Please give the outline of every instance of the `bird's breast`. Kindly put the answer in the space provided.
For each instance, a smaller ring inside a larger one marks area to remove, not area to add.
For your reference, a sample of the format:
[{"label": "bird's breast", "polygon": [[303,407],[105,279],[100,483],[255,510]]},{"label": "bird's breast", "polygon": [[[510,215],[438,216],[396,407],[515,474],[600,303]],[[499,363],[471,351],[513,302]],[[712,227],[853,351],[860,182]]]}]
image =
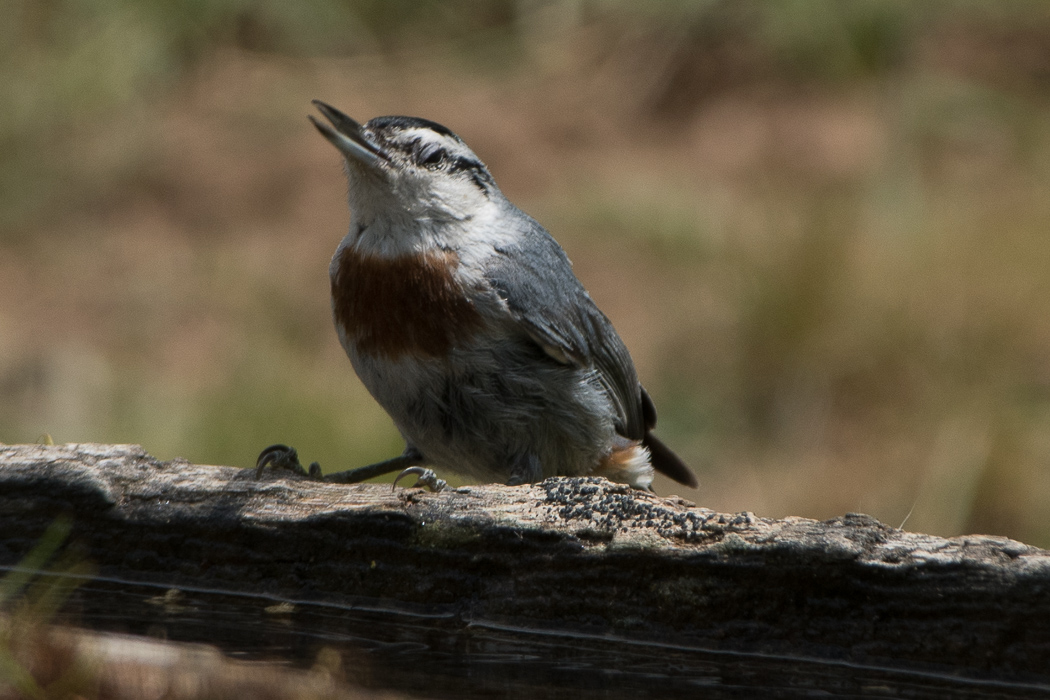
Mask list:
[{"label": "bird's breast", "polygon": [[349,246],[338,252],[331,279],[334,319],[347,343],[352,343],[358,353],[393,359],[409,356],[426,357],[443,357],[454,347],[469,340],[481,326],[482,319],[463,284],[457,278],[458,256],[452,251],[438,250],[387,257],[363,253]]}]

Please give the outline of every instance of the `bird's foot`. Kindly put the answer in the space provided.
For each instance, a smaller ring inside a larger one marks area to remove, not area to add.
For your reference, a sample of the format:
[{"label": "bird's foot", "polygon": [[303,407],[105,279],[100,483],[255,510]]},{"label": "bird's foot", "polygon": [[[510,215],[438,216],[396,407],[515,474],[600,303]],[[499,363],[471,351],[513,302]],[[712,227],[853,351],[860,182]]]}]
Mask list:
[{"label": "bird's foot", "polygon": [[433,492],[437,492],[441,491],[447,487],[447,482],[437,476],[435,472],[431,469],[418,466],[412,466],[401,471],[392,484],[392,488],[396,487],[398,481],[407,476],[414,475],[418,477],[416,482],[408,488],[424,487],[428,488]]},{"label": "bird's foot", "polygon": [[526,453],[515,459],[511,465],[511,473],[510,477],[506,483],[507,486],[516,486],[540,481],[543,477],[543,473],[542,464],[538,457],[530,453]]},{"label": "bird's foot", "polygon": [[268,467],[290,472],[299,475],[318,480],[322,479],[321,466],[316,462],[312,462],[307,469],[302,466],[298,458],[297,452],[294,448],[281,444],[275,444],[264,449],[260,454],[256,463],[256,479],[261,478],[263,471]]}]

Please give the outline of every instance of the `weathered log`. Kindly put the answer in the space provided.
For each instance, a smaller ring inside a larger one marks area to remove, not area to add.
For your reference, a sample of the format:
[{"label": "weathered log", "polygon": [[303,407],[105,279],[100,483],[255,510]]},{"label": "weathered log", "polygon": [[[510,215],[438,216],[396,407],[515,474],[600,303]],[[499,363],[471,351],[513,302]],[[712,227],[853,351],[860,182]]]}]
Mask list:
[{"label": "weathered log", "polygon": [[103,576],[168,585],[203,587],[345,603],[377,599],[456,612],[464,620],[488,620],[534,628],[575,630],[704,647],[936,669],[1043,684],[1050,681],[1050,553],[1001,537],[972,536],[947,539],[902,531],[857,513],[821,522],[802,518],[764,519],[749,513],[720,514],[677,498],[663,498],[595,478],[558,478],[527,486],[472,486],[433,493],[381,484],[333,485],[295,477],[266,476],[257,481],[252,470],[157,461],[138,446],[81,444],[57,446],[0,446],[0,565],[17,565],[58,514],[74,515],[74,540]]}]

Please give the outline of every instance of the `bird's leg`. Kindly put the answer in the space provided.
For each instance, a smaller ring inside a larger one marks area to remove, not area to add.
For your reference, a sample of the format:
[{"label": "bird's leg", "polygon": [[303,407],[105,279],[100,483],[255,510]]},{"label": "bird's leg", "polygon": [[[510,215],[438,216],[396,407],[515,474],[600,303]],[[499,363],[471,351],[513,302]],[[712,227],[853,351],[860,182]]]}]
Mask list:
[{"label": "bird's leg", "polygon": [[412,447],[406,447],[405,451],[399,456],[379,462],[356,468],[326,475],[323,480],[335,483],[357,483],[378,476],[420,465],[425,462],[424,456]]},{"label": "bird's leg", "polygon": [[509,486],[513,486],[536,482],[541,480],[543,476],[542,465],[539,459],[535,454],[529,453],[524,453],[512,462],[511,467],[510,477],[506,483]]},{"label": "bird's leg", "polygon": [[259,478],[266,467],[284,470],[314,479],[334,483],[358,483],[377,476],[417,466],[425,462],[423,457],[414,447],[407,447],[403,454],[387,460],[356,468],[322,476],[320,465],[316,462],[312,462],[308,470],[303,467],[299,461],[297,452],[294,448],[278,443],[264,449],[259,456],[256,466],[256,477]]}]

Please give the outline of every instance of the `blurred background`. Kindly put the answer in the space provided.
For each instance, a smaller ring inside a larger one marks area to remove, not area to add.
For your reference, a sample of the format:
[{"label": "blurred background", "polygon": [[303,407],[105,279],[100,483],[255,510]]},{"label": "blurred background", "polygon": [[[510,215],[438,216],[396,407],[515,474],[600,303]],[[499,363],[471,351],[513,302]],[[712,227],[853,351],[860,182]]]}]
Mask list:
[{"label": "blurred background", "polygon": [[310,98],[322,98],[361,120],[392,113],[427,117],[452,127],[486,161],[506,195],[548,227],[568,251],[578,274],[622,334],[661,413],[659,434],[699,471],[698,492],[659,480],[655,488],[721,510],[823,518],[862,510],[894,526],[937,534],[992,533],[1050,547],[1050,4],[1042,0],[703,0],[638,3],[610,0],[0,0],[0,411],[0,442],[138,442],[159,457],[248,467],[269,443],[286,442],[333,471],[392,456],[403,449],[397,432],[357,381],[331,327],[326,264],[349,222],[340,158],[306,121]]}]

